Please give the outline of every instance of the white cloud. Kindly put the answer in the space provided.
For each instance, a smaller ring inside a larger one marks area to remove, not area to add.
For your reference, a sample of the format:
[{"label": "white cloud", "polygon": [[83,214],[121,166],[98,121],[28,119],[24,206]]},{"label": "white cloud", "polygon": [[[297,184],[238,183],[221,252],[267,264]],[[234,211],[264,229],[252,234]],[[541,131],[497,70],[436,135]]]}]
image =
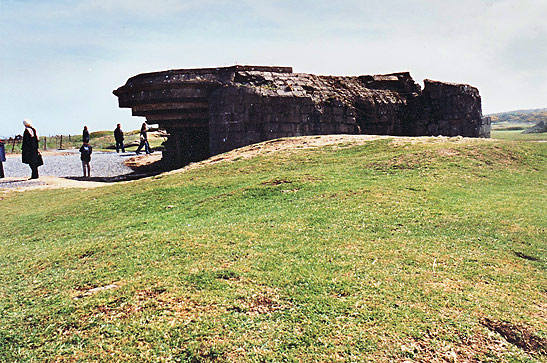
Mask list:
[{"label": "white cloud", "polygon": [[114,1],[108,0],[85,0],[81,2],[81,8],[88,10],[96,10],[110,12],[126,12],[132,14],[138,14],[144,16],[153,16],[169,14],[176,12],[184,11],[198,7],[204,4],[212,4],[216,1],[198,0],[156,0],[152,1],[148,0],[118,0]]},{"label": "white cloud", "polygon": [[140,119],[131,117],[129,110],[117,108],[117,102],[111,91],[125,83],[128,78],[139,73],[177,68],[228,66],[237,63],[293,66],[297,72],[342,75],[384,73],[409,70],[419,83],[425,78],[467,83],[477,86],[482,93],[485,112],[496,112],[515,108],[546,107],[547,91],[547,2],[543,0],[417,0],[413,1],[395,0],[379,2],[375,0],[305,1],[272,0],[216,1],[141,0],[19,1],[0,0],[0,69],[2,80],[0,87],[0,120],[10,122],[24,117],[47,121],[43,126],[46,133],[69,127],[80,131],[80,119],[92,120],[100,128],[108,128],[115,121],[139,123]]}]

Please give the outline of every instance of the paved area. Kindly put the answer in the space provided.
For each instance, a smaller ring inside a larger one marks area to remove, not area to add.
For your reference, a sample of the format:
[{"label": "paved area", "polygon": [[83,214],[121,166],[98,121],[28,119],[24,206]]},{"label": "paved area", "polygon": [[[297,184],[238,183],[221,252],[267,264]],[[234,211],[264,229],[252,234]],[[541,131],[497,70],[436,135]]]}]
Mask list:
[{"label": "paved area", "polygon": [[41,186],[47,184],[43,181],[37,180],[30,180],[18,178],[11,178],[7,177],[9,178],[0,178],[0,189],[9,188],[24,188]]},{"label": "paved area", "polygon": [[14,177],[0,178],[0,193],[4,193],[14,191],[23,191],[39,189],[77,188],[84,188],[88,189],[93,188],[100,187],[112,184],[111,182],[97,181],[92,179],[88,179],[68,177],[41,176],[38,180],[30,180],[26,177]]},{"label": "paved area", "polygon": [[[65,150],[56,152],[47,152],[43,153],[44,166],[39,167],[39,176],[45,176],[68,177],[79,177],[83,176],[82,166],[78,150]],[[121,153],[94,151],[90,162],[91,170],[91,177],[96,178],[107,178],[130,174],[133,170],[123,163],[130,157],[135,156],[135,153]],[[30,177],[31,172],[29,165],[21,163],[21,155],[7,155],[7,160],[3,164],[6,178],[15,177]]]}]

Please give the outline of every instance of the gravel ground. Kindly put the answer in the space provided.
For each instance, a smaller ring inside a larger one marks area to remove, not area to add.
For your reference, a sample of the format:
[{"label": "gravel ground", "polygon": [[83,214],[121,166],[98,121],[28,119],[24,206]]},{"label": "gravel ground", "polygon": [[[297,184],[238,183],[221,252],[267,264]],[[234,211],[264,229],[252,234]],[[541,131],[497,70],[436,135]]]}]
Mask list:
[{"label": "gravel ground", "polygon": [[46,184],[45,182],[37,180],[14,180],[4,179],[0,178],[0,189],[17,188],[24,188],[41,186]]},{"label": "gravel ground", "polygon": [[[76,150],[64,150],[59,152],[49,153],[43,153],[44,166],[39,167],[39,176],[45,176],[68,177],[80,177],[84,175],[80,158],[80,153]],[[133,170],[125,165],[124,162],[128,157],[135,156],[135,153],[121,153],[94,151],[92,155],[90,164],[91,168],[91,177],[114,177],[131,173]],[[4,167],[5,177],[30,177],[31,171],[29,165],[21,163],[21,155],[8,155],[3,165]]]}]

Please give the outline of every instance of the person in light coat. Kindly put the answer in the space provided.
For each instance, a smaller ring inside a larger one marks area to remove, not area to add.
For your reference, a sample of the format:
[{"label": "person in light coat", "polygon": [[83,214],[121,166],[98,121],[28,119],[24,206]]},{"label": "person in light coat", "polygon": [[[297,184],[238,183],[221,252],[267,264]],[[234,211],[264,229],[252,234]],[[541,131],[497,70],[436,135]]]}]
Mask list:
[{"label": "person in light coat", "polygon": [[143,123],[141,127],[140,134],[140,144],[136,151],[137,156],[139,153],[140,155],[140,151],[144,145],[146,154],[150,154],[151,152],[149,144],[147,138],[147,131],[148,131],[146,123]]}]

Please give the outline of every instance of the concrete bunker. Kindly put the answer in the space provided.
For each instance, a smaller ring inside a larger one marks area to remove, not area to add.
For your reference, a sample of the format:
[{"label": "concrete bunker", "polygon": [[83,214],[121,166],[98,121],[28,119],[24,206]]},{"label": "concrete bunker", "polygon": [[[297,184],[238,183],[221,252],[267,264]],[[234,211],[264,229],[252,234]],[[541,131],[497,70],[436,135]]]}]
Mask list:
[{"label": "concrete bunker", "polygon": [[184,69],[141,74],[130,78],[126,84],[113,92],[119,98],[119,106],[131,108],[133,116],[145,116],[147,124],[156,124],[169,134],[162,159],[173,168],[239,147],[279,137],[332,134],[373,134],[401,136],[448,136],[489,137],[490,129],[489,120],[482,117],[481,100],[478,90],[473,86],[426,80],[424,90],[405,72],[382,75],[348,76],[321,76],[293,72],[291,67],[234,66],[222,68]]}]

